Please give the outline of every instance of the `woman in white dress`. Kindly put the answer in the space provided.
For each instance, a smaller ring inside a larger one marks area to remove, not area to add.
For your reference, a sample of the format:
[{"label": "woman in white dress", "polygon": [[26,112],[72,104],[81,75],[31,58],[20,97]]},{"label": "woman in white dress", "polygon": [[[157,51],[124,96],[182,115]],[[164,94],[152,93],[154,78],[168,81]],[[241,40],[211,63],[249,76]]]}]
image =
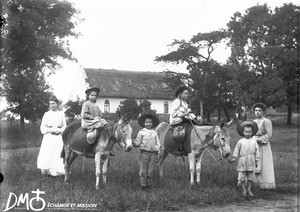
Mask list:
[{"label": "woman in white dress", "polygon": [[60,156],[63,146],[62,134],[66,126],[66,120],[63,111],[60,111],[58,107],[59,101],[54,95],[49,100],[49,110],[43,116],[40,128],[42,134],[44,134],[37,160],[37,168],[41,170],[42,175],[47,174],[54,176],[64,175],[64,167],[63,160]]},{"label": "woman in white dress", "polygon": [[254,137],[259,145],[260,159],[258,163],[258,166],[256,170],[256,180],[258,184],[260,189],[274,189],[276,188],[274,172],[274,168],[273,157],[270,143],[272,135],[272,123],[270,119],[265,118],[264,114],[266,110],[266,106],[262,103],[256,103],[253,107],[256,119],[254,121],[258,126],[258,131]]}]

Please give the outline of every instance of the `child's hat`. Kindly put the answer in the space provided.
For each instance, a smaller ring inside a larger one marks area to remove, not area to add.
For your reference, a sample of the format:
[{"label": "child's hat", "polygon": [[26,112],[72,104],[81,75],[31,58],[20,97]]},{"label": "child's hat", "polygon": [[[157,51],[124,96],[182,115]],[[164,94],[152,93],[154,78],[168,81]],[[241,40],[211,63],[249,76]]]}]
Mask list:
[{"label": "child's hat", "polygon": [[251,126],[253,131],[252,133],[254,133],[251,135],[255,135],[258,131],[258,126],[254,121],[246,120],[248,121],[244,121],[239,124],[237,128],[238,133],[240,136],[244,136],[243,133],[244,127],[247,126]]},{"label": "child's hat", "polygon": [[85,91],[85,94],[88,94],[92,92],[93,91],[97,93],[101,92],[100,91],[100,89],[96,87],[92,87],[94,88],[90,88]]},{"label": "child's hat", "polygon": [[183,85],[184,86],[180,86],[176,89],[175,93],[175,97],[178,97],[179,94],[186,90],[190,90],[189,89],[188,87]]},{"label": "child's hat", "polygon": [[152,119],[152,128],[154,128],[158,126],[159,122],[159,120],[157,116],[153,114],[147,113],[146,113],[142,115],[138,118],[138,124],[142,127],[144,128],[145,126],[145,122],[146,118],[148,118]]},{"label": "child's hat", "polygon": [[59,101],[56,96],[52,95],[49,99],[49,103],[51,101],[57,102],[55,103],[59,104]]}]

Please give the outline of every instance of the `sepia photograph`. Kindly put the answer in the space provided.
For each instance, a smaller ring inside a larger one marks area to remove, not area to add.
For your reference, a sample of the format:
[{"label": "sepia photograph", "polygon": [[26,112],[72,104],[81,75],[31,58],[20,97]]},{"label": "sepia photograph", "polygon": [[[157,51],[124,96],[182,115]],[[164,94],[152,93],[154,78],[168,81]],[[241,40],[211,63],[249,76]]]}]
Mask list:
[{"label": "sepia photograph", "polygon": [[299,29],[300,2],[296,0],[250,0],[246,1],[198,0],[2,0],[1,4],[0,89],[0,211],[39,211],[162,212],[231,212],[298,211],[300,207],[298,191],[298,177],[299,67],[300,56]]}]

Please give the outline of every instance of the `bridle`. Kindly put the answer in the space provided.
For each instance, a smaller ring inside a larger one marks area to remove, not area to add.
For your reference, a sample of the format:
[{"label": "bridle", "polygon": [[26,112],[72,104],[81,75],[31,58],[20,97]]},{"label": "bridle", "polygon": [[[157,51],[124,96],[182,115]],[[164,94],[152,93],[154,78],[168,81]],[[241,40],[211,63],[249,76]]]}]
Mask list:
[{"label": "bridle", "polygon": [[[219,132],[215,133],[213,133],[216,127],[216,125],[213,126],[205,137],[206,137],[204,141],[203,141],[195,128],[195,127],[192,121],[190,119],[190,122],[192,125],[197,135],[197,136],[202,143],[203,145],[204,143],[204,148],[202,148],[202,150],[206,149],[207,146],[212,147],[210,148],[217,149],[213,147],[214,143],[215,142],[213,142],[209,144],[210,139],[211,140],[215,141],[216,138],[214,137],[218,136]],[[214,159],[217,162],[223,159],[222,157],[218,159],[216,159],[213,155],[209,150],[210,149],[207,149],[210,154]],[[219,139],[219,146],[221,149],[223,153],[224,151],[223,147],[220,141]]]},{"label": "bridle", "polygon": [[105,128],[107,131],[109,135],[109,140],[111,140],[115,143],[117,143],[120,147],[121,149],[122,147],[120,143],[120,139],[118,135],[118,139],[115,135],[116,132],[119,124],[117,123],[115,124],[114,124]]},{"label": "bridle", "polygon": [[198,138],[205,146],[203,149],[204,149],[208,146],[212,147],[213,143],[209,144],[209,141],[213,139],[215,135],[216,134],[212,134],[214,131],[216,126],[215,125],[213,126],[205,137],[206,137],[204,141],[203,141],[195,128],[195,126],[191,120],[189,120],[194,129],[196,133]]}]

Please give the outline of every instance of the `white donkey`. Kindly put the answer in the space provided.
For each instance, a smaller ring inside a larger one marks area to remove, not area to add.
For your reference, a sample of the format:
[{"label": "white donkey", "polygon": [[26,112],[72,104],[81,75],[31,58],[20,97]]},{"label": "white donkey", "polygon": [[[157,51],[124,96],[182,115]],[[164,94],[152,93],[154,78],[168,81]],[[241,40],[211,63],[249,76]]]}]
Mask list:
[{"label": "white donkey", "polygon": [[[236,121],[235,119],[228,123],[223,121],[219,126],[200,126],[194,125],[191,131],[189,136],[191,151],[188,155],[189,159],[190,175],[190,184],[194,186],[195,167],[196,169],[196,181],[198,185],[200,182],[200,177],[202,156],[203,150],[209,146],[215,149],[219,150],[223,158],[227,158],[231,153],[230,144],[231,137],[229,132],[228,127],[232,126]],[[160,177],[163,177],[162,165],[164,161],[169,153],[178,156],[177,152],[170,151],[169,145],[177,143],[173,139],[169,124],[164,121],[157,126],[156,130],[159,136],[161,144],[163,150],[158,163]]]}]

